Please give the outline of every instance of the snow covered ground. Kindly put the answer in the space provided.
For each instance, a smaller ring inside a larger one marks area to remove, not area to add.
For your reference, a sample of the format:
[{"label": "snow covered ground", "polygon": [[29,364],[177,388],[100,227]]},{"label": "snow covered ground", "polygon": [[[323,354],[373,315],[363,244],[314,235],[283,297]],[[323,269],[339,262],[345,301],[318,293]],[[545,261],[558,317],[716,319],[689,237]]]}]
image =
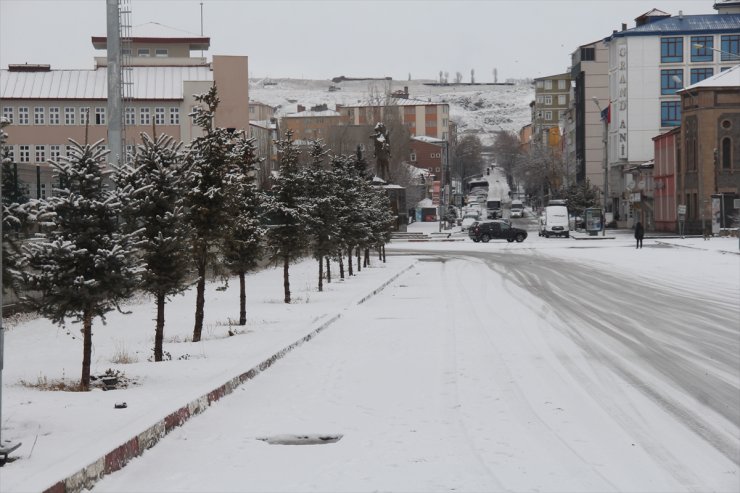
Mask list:
[{"label": "snow covered ground", "polygon": [[[266,85],[262,79],[250,81],[250,99],[278,108],[278,117],[297,111],[298,103],[306,107],[327,104],[333,110],[336,104],[353,104],[367,99],[370,94],[383,94],[408,87],[411,99],[450,104],[450,119],[458,124],[458,134],[467,131],[478,133],[484,145],[492,145],[493,133],[503,129],[516,132],[531,120],[529,104],[534,97],[534,88],[530,84],[465,86],[430,86],[423,83],[431,81],[346,81],[335,84],[330,81],[290,79],[273,79],[274,85]],[[330,86],[341,87],[338,91],[327,91]]]},{"label": "snow covered ground", "polygon": [[[195,295],[188,293],[168,304],[165,348],[173,360],[161,363],[147,362],[153,343],[154,305],[144,298],[131,303],[132,315],[111,314],[106,326],[95,320],[93,374],[117,369],[137,383],[126,389],[80,393],[38,391],[19,382],[78,378],[82,351],[78,326],[56,327],[46,320],[29,317],[7,320],[2,422],[3,438],[23,442],[13,461],[0,469],[2,492],[40,491],[86,466],[172,412],[249,369],[338,316],[323,332],[285,356],[281,361],[169,435],[160,444],[98,484],[99,491],[483,491],[739,491],[740,466],[723,455],[633,387],[620,385],[621,403],[593,386],[591,393],[564,368],[579,370],[585,379],[614,377],[564,334],[564,319],[533,293],[511,287],[503,275],[459,261],[433,262],[438,253],[484,256],[495,253],[551,258],[566,265],[575,260],[592,272],[609,271],[680,293],[696,289],[700,296],[740,314],[740,258],[737,238],[646,239],[644,248],[637,251],[627,231],[610,240],[543,239],[532,233],[523,244],[455,242],[391,243],[387,264],[378,263],[343,282],[335,281],[319,294],[315,286],[316,264],[309,260],[291,268],[295,303],[283,305],[281,272],[271,268],[248,277],[247,330],[229,325],[238,312],[236,282],[224,290],[209,284],[203,342],[190,343]],[[332,445],[294,447],[270,445],[258,439],[287,434],[344,435]],[[740,442],[739,426],[705,410],[706,418],[732,445]],[[740,393],[740,354],[733,370],[718,376]],[[437,223],[414,223],[410,230],[438,231]],[[720,328],[740,342],[740,325]],[[388,287],[358,306],[359,301],[394,277]],[[483,292],[497,300],[490,308],[480,304]],[[691,402],[691,412],[702,412],[702,402]],[[681,393],[665,384],[660,390],[672,395]],[[490,312],[506,323],[488,323]],[[133,363],[113,363],[126,355]],[[113,409],[122,401],[128,408]]]}]

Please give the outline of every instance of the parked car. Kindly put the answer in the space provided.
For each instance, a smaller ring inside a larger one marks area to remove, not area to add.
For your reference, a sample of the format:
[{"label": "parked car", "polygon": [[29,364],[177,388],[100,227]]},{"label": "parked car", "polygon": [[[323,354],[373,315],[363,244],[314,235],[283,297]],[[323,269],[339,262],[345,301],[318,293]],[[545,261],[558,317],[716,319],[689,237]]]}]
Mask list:
[{"label": "parked car", "polygon": [[475,223],[480,220],[480,214],[467,213],[464,216],[461,223],[461,227],[462,231],[466,231]]},{"label": "parked car", "polygon": [[486,243],[492,239],[505,239],[509,242],[523,242],[527,237],[527,233],[525,230],[511,226],[508,221],[496,220],[491,221],[478,221],[469,227],[469,237],[475,242],[482,242]]}]

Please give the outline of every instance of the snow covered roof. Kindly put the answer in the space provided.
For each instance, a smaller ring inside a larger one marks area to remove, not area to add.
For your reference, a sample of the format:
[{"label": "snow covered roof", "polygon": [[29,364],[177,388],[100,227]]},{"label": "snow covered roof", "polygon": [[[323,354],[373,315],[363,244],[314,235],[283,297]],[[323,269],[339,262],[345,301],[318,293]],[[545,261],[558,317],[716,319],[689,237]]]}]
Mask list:
[{"label": "snow covered roof", "polygon": [[680,92],[686,91],[697,88],[712,87],[740,87],[740,64],[738,64],[729,69],[687,87]]},{"label": "snow covered roof", "polygon": [[313,111],[308,110],[306,111],[298,112],[285,115],[285,118],[296,118],[319,117],[338,117],[342,115],[338,112],[333,110]]},{"label": "snow covered roof", "polygon": [[273,130],[277,128],[277,124],[276,123],[269,120],[250,120],[249,125],[269,130]]},{"label": "snow covered roof", "polygon": [[708,34],[740,31],[740,14],[705,14],[703,15],[688,15],[669,17],[661,19],[633,28],[622,31],[618,31],[606,38],[607,42],[616,38],[635,36],[677,35],[689,33],[694,34]]},{"label": "snow covered roof", "polygon": [[[56,70],[32,72],[0,70],[0,98],[5,99],[107,99],[107,68],[101,67],[93,70]],[[146,67],[131,67],[132,98],[145,100],[160,99],[169,100],[183,99],[183,81],[213,81],[213,74],[209,66],[148,66]]]},{"label": "snow covered roof", "polygon": [[445,144],[446,142],[445,140],[427,136],[416,136],[411,138],[413,139],[411,140],[415,140],[427,143],[434,144]]}]

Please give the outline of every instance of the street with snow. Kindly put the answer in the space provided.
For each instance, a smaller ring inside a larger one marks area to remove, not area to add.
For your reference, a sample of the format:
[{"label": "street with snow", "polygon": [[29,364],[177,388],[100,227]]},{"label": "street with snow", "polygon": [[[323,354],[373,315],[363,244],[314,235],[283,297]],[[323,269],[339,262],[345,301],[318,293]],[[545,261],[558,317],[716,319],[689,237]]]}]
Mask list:
[{"label": "street with snow", "polygon": [[[159,443],[95,485],[95,491],[559,491],[737,491],[740,487],[740,261],[737,238],[648,238],[640,251],[627,234],[604,240],[545,239],[532,232],[524,243],[455,241],[395,242],[388,245],[388,263],[378,261],[346,281],[334,280],[322,294],[315,289],[315,261],[304,261],[291,269],[297,300],[284,306],[280,271],[269,268],[249,276],[248,325],[229,338],[229,320],[236,310],[235,286],[211,285],[206,306],[208,333],[200,343],[188,342],[194,294],[177,297],[168,305],[165,348],[172,361],[150,363],[154,306],[145,298],[129,306],[132,315],[110,315],[107,326],[95,321],[94,373],[115,367],[136,383],[125,389],[84,393],[46,392],[20,384],[40,379],[76,378],[81,350],[76,327],[57,328],[44,319],[18,319],[7,332],[3,403],[3,437],[24,442],[13,461],[0,469],[3,491],[40,491],[84,468],[173,411],[208,392],[323,325],[324,330],[166,436]],[[132,357],[129,364],[111,363],[123,351]],[[411,229],[435,229],[436,223],[416,223]]]}]

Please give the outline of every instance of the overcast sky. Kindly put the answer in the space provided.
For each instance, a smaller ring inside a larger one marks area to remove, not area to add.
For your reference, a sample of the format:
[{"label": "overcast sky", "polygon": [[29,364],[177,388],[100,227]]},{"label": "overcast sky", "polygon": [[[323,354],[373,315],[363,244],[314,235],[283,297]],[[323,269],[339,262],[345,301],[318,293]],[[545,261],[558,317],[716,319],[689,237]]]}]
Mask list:
[{"label": "overcast sky", "polygon": [[[676,16],[681,9],[685,15],[715,13],[713,0],[490,0],[468,1],[438,0],[333,0],[202,0],[204,35],[211,38],[211,50],[206,54],[245,55],[249,57],[250,77],[328,79],[339,75],[373,77],[391,76],[395,79],[437,79],[440,71],[449,72],[451,80],[459,70],[468,82],[472,68],[477,82],[493,81],[493,68],[498,70],[498,79],[533,77],[563,73],[570,64],[570,53],[579,46],[605,37],[624,23],[633,28],[635,17],[656,7]],[[104,56],[104,52],[96,52],[91,45],[91,35],[106,35],[105,0],[0,0],[0,67],[20,63],[51,64],[52,68],[92,68],[94,55]],[[159,27],[166,34],[199,35],[201,28],[201,0],[127,0],[132,12],[131,23],[135,29]]]}]

